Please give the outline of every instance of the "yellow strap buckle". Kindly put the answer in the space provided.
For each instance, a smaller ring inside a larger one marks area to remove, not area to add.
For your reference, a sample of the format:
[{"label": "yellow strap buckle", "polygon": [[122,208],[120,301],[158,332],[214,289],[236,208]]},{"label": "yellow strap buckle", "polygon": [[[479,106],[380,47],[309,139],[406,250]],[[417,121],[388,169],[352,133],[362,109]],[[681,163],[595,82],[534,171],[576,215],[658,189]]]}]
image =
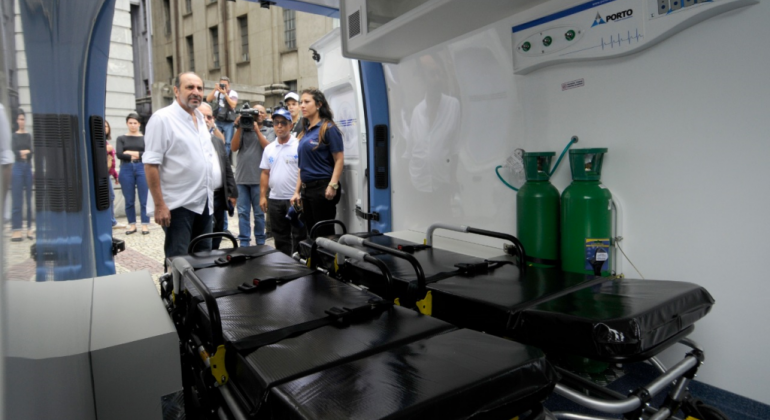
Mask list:
[{"label": "yellow strap buckle", "polygon": [[226,353],[224,345],[219,345],[214,355],[210,359],[210,365],[212,374],[219,385],[223,385],[227,383],[229,379],[229,376],[226,370],[225,365],[225,353]]},{"label": "yellow strap buckle", "polygon": [[424,299],[416,302],[417,308],[419,312],[425,315],[430,316],[432,315],[432,292],[428,291]]}]

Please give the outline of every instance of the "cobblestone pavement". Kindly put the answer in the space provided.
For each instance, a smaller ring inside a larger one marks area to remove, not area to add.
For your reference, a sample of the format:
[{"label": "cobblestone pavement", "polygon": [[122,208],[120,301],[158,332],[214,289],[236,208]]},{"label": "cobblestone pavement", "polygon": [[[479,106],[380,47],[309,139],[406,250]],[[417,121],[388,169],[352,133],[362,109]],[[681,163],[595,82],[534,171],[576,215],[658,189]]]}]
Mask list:
[{"label": "cobblestone pavement", "polygon": [[[115,256],[116,273],[123,273],[144,270],[149,271],[157,285],[157,278],[163,274],[163,261],[164,257],[163,246],[165,238],[165,233],[159,225],[151,222],[149,235],[143,235],[139,232],[126,236],[124,228],[113,230],[113,236],[126,241],[126,250]],[[20,242],[10,242],[11,233],[7,223],[3,235],[5,254],[6,279],[20,281],[34,281],[36,266],[30,254],[30,248],[34,241],[26,238]],[[238,226],[238,220],[237,215],[228,219],[229,229],[237,238]],[[118,224],[127,225],[127,219],[118,217]],[[273,239],[267,239],[267,245],[274,246]],[[229,246],[229,241],[225,240],[221,246]]]}]

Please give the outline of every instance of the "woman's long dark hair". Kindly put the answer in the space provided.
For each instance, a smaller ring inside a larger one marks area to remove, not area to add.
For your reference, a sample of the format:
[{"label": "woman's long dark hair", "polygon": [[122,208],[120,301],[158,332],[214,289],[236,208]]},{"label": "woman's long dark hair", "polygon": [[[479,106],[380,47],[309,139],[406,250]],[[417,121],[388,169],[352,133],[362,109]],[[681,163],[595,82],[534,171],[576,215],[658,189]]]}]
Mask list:
[{"label": "woman's long dark hair", "polygon": [[108,129],[105,134],[106,140],[111,140],[111,127],[108,121],[105,119],[104,121]]},{"label": "woman's long dark hair", "polygon": [[[315,88],[309,88],[302,91],[300,95],[300,100],[302,95],[307,94],[311,95],[318,108],[319,115],[321,119],[319,134],[319,142],[313,150],[316,150],[322,143],[326,143],[325,138],[326,131],[331,127],[337,127],[333,120],[333,113],[323,93],[319,90]],[[309,128],[309,120],[304,118],[303,118],[303,128],[297,138],[300,139],[304,136]]]}]

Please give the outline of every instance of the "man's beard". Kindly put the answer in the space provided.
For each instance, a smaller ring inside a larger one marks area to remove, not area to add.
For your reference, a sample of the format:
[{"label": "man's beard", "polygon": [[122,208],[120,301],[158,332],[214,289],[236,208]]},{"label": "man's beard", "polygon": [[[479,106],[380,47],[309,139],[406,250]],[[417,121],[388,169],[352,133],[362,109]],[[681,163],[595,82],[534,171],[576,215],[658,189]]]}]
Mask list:
[{"label": "man's beard", "polygon": [[[190,109],[197,109],[197,107],[199,107],[202,102],[202,98],[198,96],[194,95],[190,95],[185,102],[185,105]],[[192,104],[191,101],[195,99],[197,99],[197,104]]]}]

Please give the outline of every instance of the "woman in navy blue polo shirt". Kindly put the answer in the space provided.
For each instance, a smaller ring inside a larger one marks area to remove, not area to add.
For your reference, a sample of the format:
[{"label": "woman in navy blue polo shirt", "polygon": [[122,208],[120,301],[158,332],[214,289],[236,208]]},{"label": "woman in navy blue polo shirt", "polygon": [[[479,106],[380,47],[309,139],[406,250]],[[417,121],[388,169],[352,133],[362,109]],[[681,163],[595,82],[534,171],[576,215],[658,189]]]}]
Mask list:
[{"label": "woman in navy blue polo shirt", "polygon": [[[299,174],[295,193],[291,200],[292,205],[301,198],[303,220],[309,232],[317,222],[336,218],[336,206],[340,199],[340,180],[344,163],[344,149],[341,131],[333,121],[333,114],[322,92],[316,89],[307,89],[302,92],[300,100],[300,109],[302,113],[304,126],[299,134],[298,159]],[[328,226],[318,231],[318,236],[334,235],[334,226]]]}]

